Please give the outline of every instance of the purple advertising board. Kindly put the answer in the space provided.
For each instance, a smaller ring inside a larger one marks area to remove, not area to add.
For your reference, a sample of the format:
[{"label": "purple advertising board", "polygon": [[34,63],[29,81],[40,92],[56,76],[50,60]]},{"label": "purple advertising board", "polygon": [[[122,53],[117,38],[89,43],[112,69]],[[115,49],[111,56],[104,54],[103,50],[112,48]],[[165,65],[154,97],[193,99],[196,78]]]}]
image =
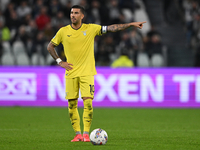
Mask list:
[{"label": "purple advertising board", "polygon": [[[200,69],[194,69],[190,68],[186,69],[176,68],[161,68],[157,69],[151,68],[114,69],[110,68],[97,68],[98,73],[95,77],[95,93],[93,103],[94,107],[183,107],[200,108]],[[0,67],[0,106],[52,106],[50,107],[59,106],[68,106],[67,100],[65,100],[65,86],[64,69],[57,67]],[[80,97],[78,100],[78,104],[81,108],[84,105]]]}]

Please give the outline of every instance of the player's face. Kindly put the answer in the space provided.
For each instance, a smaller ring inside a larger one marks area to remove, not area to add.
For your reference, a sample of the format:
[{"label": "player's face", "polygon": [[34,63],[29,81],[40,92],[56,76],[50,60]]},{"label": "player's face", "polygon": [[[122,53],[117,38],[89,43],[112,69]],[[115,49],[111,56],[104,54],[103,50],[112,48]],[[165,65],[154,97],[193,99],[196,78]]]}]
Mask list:
[{"label": "player's face", "polygon": [[82,12],[79,10],[81,9],[73,8],[72,7],[70,16],[72,24],[77,24],[81,22],[84,16]]}]

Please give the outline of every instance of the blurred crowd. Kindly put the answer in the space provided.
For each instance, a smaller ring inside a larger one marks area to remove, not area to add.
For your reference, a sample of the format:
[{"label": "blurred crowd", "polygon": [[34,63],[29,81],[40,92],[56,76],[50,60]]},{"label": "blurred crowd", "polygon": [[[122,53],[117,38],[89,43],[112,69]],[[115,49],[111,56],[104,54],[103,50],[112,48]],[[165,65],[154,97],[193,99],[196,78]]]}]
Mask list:
[{"label": "blurred crowd", "polygon": [[198,0],[183,0],[182,3],[182,7],[184,11],[184,18],[186,30],[187,45],[188,47],[193,49],[195,54],[195,66],[196,66],[200,67],[200,32],[200,1]]},{"label": "blurred crowd", "polygon": [[[70,9],[74,4],[78,4],[84,7],[86,11],[86,14],[84,19],[84,23],[94,23],[103,25],[107,25],[120,23],[124,23],[134,21],[133,15],[135,6],[133,0],[108,0],[110,1],[102,0],[56,0],[35,0],[37,1],[29,0],[21,0],[17,1],[13,0],[9,0],[5,1],[1,1],[0,22],[1,52],[1,56],[6,52],[5,47],[11,47],[11,53],[14,53],[14,57],[17,57],[15,52],[15,45],[23,45],[25,52],[30,60],[31,60],[34,54],[37,54],[41,56],[46,60],[49,54],[47,52],[46,47],[48,43],[59,29],[60,28],[69,24],[70,24]],[[95,40],[95,54],[97,65],[102,66],[109,66],[113,60],[117,58],[120,54],[122,49],[126,47],[129,49],[137,50],[142,48],[142,38],[140,34],[136,29],[132,29],[134,30],[118,33],[108,34],[100,38],[98,36]],[[63,61],[65,58],[62,45],[60,44],[56,49],[58,53],[62,57]],[[126,52],[131,53],[131,60],[133,60],[133,52],[128,51]],[[55,63],[53,60],[52,63],[47,65],[54,65]],[[117,52],[116,48],[117,46],[119,50]]]},{"label": "blurred crowd", "polygon": [[[102,25],[107,25],[132,22],[135,21],[134,14],[136,9],[140,9],[136,0],[60,0],[5,0],[1,0],[0,11],[0,64],[4,66],[3,59],[7,60],[4,56],[10,48],[10,54],[13,54],[13,60],[14,65],[20,65],[20,63],[16,62],[18,53],[23,52],[21,51],[14,52],[16,47],[23,47],[25,53],[28,57],[28,61],[29,65],[56,65],[54,60],[51,58],[46,49],[48,43],[59,29],[64,26],[70,24],[70,10],[73,5],[78,4],[85,8],[86,12],[83,22],[86,23],[94,23]],[[130,28],[121,32],[108,33],[100,37],[95,37],[95,47],[94,47],[96,63],[97,66],[113,66],[111,67],[125,66],[130,67],[137,66],[142,62],[144,66],[148,66],[150,64],[145,64],[145,59],[151,59],[156,58],[154,62],[161,62],[157,65],[163,66],[162,54],[163,52],[163,46],[160,33],[155,30],[153,25],[146,35],[143,35],[137,28]],[[199,22],[200,18],[199,9],[199,2],[194,0],[180,0],[184,11],[187,30],[187,37],[188,43],[198,42],[200,37]],[[65,59],[62,44],[55,48],[64,61]],[[148,55],[137,55],[144,53]],[[40,58],[44,59],[41,62]],[[34,64],[33,60],[37,61]]]},{"label": "blurred crowd", "polygon": [[200,44],[199,42],[200,40],[200,1],[196,0],[185,0],[182,2],[182,6],[184,10],[184,18],[186,25],[186,30],[187,42],[188,46],[195,48],[196,47]]}]

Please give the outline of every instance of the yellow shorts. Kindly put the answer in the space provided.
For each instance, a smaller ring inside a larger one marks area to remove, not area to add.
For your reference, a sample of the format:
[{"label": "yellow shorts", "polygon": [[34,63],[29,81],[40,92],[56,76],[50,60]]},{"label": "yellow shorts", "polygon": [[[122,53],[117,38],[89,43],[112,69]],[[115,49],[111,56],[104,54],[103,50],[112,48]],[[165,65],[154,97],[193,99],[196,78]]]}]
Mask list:
[{"label": "yellow shorts", "polygon": [[77,99],[79,96],[79,88],[81,92],[81,97],[92,97],[93,99],[94,95],[94,76],[81,76],[83,77],[67,78],[66,79],[66,94],[65,98],[68,99]]}]

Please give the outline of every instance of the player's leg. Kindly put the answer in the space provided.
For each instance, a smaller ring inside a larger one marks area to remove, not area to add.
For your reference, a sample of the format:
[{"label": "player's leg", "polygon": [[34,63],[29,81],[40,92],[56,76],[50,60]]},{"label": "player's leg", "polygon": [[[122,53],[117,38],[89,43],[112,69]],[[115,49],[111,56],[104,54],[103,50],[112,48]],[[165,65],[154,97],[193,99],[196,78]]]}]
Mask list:
[{"label": "player's leg", "polygon": [[71,123],[74,130],[76,134],[76,135],[72,141],[71,139],[71,142],[82,141],[82,138],[80,126],[80,118],[79,113],[77,108],[77,104],[78,100],[76,99],[69,99],[68,102],[68,109]]},{"label": "player's leg", "polygon": [[84,76],[86,77],[81,77],[80,80],[80,84],[81,94],[83,101],[84,104],[83,119],[84,130],[83,135],[83,139],[85,142],[89,142],[90,141],[89,137],[89,133],[92,121],[93,115],[93,107],[92,102],[94,95],[94,76]]},{"label": "player's leg", "polygon": [[89,97],[83,97],[84,108],[83,115],[83,122],[84,128],[83,132],[84,130],[83,135],[83,141],[86,142],[90,142],[89,135],[89,133],[92,121],[93,115],[93,109],[92,102],[93,98]]},{"label": "player's leg", "polygon": [[77,107],[78,100],[77,100],[79,96],[78,94],[79,92],[79,87],[78,80],[80,79],[76,78],[66,78],[66,97],[64,98],[68,99],[68,108],[70,120],[73,128],[76,134],[76,135],[72,141],[70,142],[82,141],[82,138],[80,126],[80,118]]}]

